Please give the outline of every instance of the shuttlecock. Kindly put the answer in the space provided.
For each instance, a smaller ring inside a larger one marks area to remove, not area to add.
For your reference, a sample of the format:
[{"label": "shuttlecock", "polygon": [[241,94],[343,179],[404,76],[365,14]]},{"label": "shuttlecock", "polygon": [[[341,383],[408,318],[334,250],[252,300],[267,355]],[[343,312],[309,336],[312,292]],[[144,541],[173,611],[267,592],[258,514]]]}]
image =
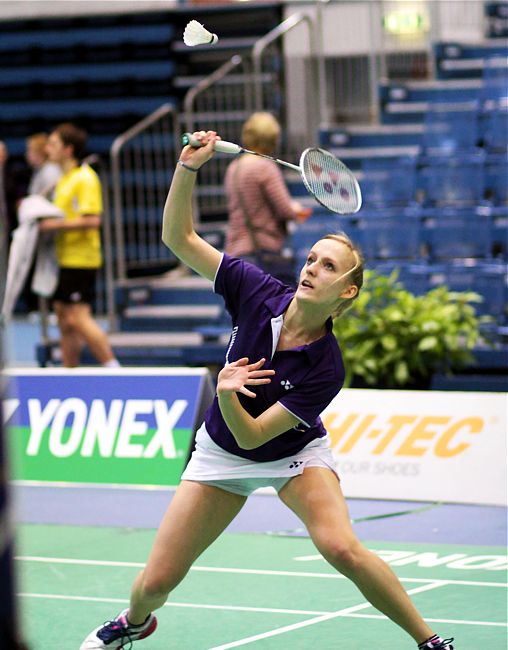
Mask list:
[{"label": "shuttlecock", "polygon": [[184,43],[188,46],[195,46],[201,44],[214,44],[218,42],[218,38],[217,35],[210,32],[201,24],[197,20],[192,20],[187,25],[184,31],[183,36]]}]

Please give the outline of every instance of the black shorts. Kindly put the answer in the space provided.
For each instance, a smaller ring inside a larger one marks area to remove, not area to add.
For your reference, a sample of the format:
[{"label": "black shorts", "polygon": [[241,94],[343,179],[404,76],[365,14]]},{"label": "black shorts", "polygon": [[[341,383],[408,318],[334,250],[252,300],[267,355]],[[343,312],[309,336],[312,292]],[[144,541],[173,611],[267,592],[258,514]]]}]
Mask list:
[{"label": "black shorts", "polygon": [[58,285],[53,295],[52,300],[64,303],[71,304],[83,303],[92,304],[95,298],[95,290],[97,269],[69,268],[60,268],[59,273]]}]

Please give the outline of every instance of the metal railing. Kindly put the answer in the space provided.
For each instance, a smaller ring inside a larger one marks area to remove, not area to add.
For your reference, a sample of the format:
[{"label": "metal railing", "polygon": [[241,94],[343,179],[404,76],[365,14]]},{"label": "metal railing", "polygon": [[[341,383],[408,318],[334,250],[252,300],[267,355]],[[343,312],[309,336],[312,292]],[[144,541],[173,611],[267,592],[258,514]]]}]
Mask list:
[{"label": "metal railing", "polygon": [[110,152],[112,192],[115,227],[115,245],[116,279],[121,282],[127,279],[129,272],[143,271],[152,268],[167,269],[174,261],[174,257],[161,240],[161,216],[175,162],[175,151],[179,148],[178,137],[179,128],[176,111],[173,105],[165,104],[115,139]]},{"label": "metal railing", "polygon": [[[188,91],[184,99],[183,123],[187,131],[212,127],[226,140],[240,142],[243,123],[255,111],[266,110],[276,115],[286,134],[285,93],[282,38],[296,27],[303,24],[307,26],[311,46],[308,58],[312,67],[306,83],[315,86],[307,93],[309,103],[315,102],[315,107],[307,110],[307,115],[312,116],[312,124],[308,125],[307,132],[315,132],[319,123],[319,101],[320,91],[318,87],[320,76],[316,72],[317,61],[315,23],[310,14],[299,12],[288,18],[264,36],[256,41],[249,55],[244,56],[236,55]],[[214,217],[223,220],[227,210],[226,198],[222,187],[225,171],[231,160],[231,156],[217,155],[200,172],[200,182],[196,192],[195,211],[198,222],[203,225],[202,216],[206,213],[207,219],[213,223]],[[283,144],[285,154],[292,148],[287,139]]]}]

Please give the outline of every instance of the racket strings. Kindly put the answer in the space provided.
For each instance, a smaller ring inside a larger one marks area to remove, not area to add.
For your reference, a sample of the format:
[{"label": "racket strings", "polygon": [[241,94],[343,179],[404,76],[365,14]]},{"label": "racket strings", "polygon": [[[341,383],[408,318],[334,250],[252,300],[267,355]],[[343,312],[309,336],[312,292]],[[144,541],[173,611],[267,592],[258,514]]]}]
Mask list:
[{"label": "racket strings", "polygon": [[326,151],[318,148],[312,148],[307,150],[302,154],[300,165],[303,179],[308,191],[323,205],[332,211],[342,214],[349,214],[357,212],[361,206],[361,192],[357,181],[353,174],[342,162]]}]

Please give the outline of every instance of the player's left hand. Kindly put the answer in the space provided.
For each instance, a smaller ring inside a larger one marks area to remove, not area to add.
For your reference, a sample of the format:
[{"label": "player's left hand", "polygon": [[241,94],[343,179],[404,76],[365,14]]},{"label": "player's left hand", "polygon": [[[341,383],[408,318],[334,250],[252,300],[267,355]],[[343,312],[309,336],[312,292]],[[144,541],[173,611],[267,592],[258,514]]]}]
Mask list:
[{"label": "player's left hand", "polygon": [[221,370],[218,376],[217,387],[217,393],[226,393],[239,392],[249,397],[256,397],[255,393],[246,388],[247,385],[257,385],[266,384],[271,382],[270,376],[275,375],[275,370],[271,369],[261,369],[267,359],[262,358],[255,363],[249,364],[249,359],[245,357],[228,364]]}]

